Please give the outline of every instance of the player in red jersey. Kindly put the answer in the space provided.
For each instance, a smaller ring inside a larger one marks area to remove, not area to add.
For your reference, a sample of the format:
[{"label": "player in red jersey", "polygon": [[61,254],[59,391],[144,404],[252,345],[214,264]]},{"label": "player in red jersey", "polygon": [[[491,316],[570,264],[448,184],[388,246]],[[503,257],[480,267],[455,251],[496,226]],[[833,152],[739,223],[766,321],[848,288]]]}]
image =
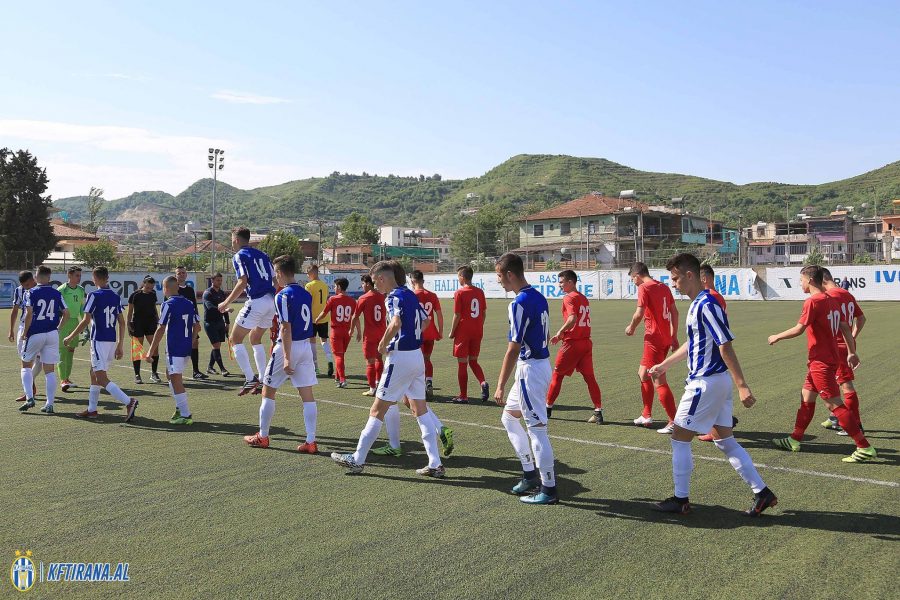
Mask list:
[{"label": "player in red jersey", "polygon": [[344,355],[349,345],[351,324],[356,305],[356,301],[345,293],[349,285],[349,281],[345,278],[338,278],[334,280],[335,295],[328,298],[322,312],[316,317],[314,322],[318,322],[330,312],[331,317],[330,340],[331,350],[335,359],[335,375],[338,388],[347,388]]},{"label": "player in red jersey", "polygon": [[[378,346],[386,329],[385,310],[385,296],[376,290],[372,278],[368,273],[361,277],[364,294],[357,300],[356,307],[351,327],[351,333],[356,330],[356,342],[363,341],[363,356],[367,363],[366,370],[366,377],[369,388],[362,395],[374,397],[376,392],[376,383],[380,380],[383,369],[383,357],[378,351]],[[365,332],[359,322],[362,315],[364,320]]]},{"label": "player in red jersey", "polygon": [[562,303],[562,314],[564,322],[557,333],[549,340],[552,346],[562,341],[562,346],[557,354],[555,366],[546,400],[548,419],[551,415],[553,406],[560,392],[563,379],[577,371],[582,375],[587,385],[590,397],[594,407],[594,414],[588,419],[590,423],[603,424],[601,392],[595,376],[592,355],[591,325],[589,301],[577,288],[577,274],[571,270],[564,270],[558,274],[559,287],[565,294]]},{"label": "player in red jersey", "polygon": [[483,328],[487,306],[483,290],[472,285],[473,270],[466,265],[457,269],[459,283],[461,287],[454,293],[454,314],[449,337],[454,340],[453,355],[458,360],[458,381],[460,389],[460,395],[453,399],[453,403],[468,404],[467,385],[467,364],[481,385],[481,400],[486,403],[489,399],[489,387],[482,369],[477,360],[483,336]]},{"label": "player in red jersey", "polygon": [[625,331],[626,335],[632,336],[641,320],[645,322],[644,350],[638,371],[643,405],[642,415],[634,420],[634,424],[648,427],[652,425],[652,407],[655,387],[662,405],[668,417],[668,424],[656,432],[664,434],[672,434],[676,410],[674,396],[667,382],[665,373],[653,376],[649,375],[648,370],[653,366],[662,362],[671,350],[677,350],[679,346],[677,335],[678,313],[671,290],[668,286],[651,278],[646,264],[636,261],[629,270],[629,274],[638,291],[637,309]]},{"label": "player in red jersey", "polygon": [[[725,299],[715,288],[715,275],[713,267],[705,263],[700,266],[700,282],[704,289],[707,290],[725,312],[727,307]],[[710,442],[714,441],[713,430],[706,434],[698,436],[698,441]],[[732,415],[732,429],[738,424],[738,418]]]},{"label": "player in red jersey", "polygon": [[[827,268],[823,268],[823,282],[825,293],[838,303],[842,318],[850,327],[855,342],[866,321],[866,317],[854,296],[847,290],[837,285],[831,273]],[[836,377],[842,393],[844,405],[850,410],[854,418],[854,422],[862,429],[858,396],[853,382],[855,378],[853,369],[849,367],[847,360],[848,349],[842,334],[837,334],[836,339],[838,349],[839,359]],[[837,430],[840,435],[848,435],[845,431],[841,429],[835,416],[831,415],[822,425],[827,428]]]},{"label": "player in red jersey", "polygon": [[[277,314],[272,321],[272,325],[270,329],[270,340],[271,344],[270,351],[270,358],[274,352],[276,343],[278,339],[280,331],[280,327]],[[276,285],[276,294],[283,289],[284,286]],[[261,395],[261,386],[256,389],[259,390]]]},{"label": "player in red jersey", "polygon": [[426,400],[431,400],[433,396],[433,365],[431,359],[435,342],[443,338],[444,321],[440,301],[437,294],[424,288],[424,275],[419,269],[411,272],[411,280],[415,294],[431,322],[422,334],[422,350],[425,362],[425,372]]},{"label": "player in red jersey", "polygon": [[781,340],[794,338],[806,331],[808,343],[808,371],[801,395],[801,405],[797,413],[794,431],[789,437],[772,440],[778,449],[799,451],[803,434],[814,416],[816,395],[821,396],[826,405],[838,419],[840,425],[854,441],[858,447],[853,454],[844,458],[842,462],[867,462],[876,458],[877,454],[864,435],[851,412],[842,402],[836,378],[836,372],[840,359],[835,336],[840,332],[844,338],[848,349],[847,362],[850,369],[859,366],[855,342],[849,325],[841,317],[840,309],[836,301],[824,293],[822,267],[810,265],[802,268],[800,279],[802,290],[811,296],[805,300],[798,324],[791,328],[768,338],[770,346]]}]

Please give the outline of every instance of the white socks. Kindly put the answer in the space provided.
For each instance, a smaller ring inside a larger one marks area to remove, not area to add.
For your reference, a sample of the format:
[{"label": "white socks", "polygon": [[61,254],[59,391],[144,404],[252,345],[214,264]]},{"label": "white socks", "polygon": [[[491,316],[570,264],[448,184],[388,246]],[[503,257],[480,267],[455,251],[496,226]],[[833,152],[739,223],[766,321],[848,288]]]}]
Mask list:
[{"label": "white socks", "polygon": [[432,420],[434,426],[436,431],[439,432],[443,429],[443,424],[433,411],[428,406],[428,411],[426,415]]},{"label": "white socks", "polygon": [[438,448],[438,440],[437,432],[434,428],[433,420],[426,414],[417,418],[420,428],[422,436],[422,440],[425,447],[426,453],[429,459],[428,468],[438,468],[441,464]]},{"label": "white socks", "polygon": [[555,480],[554,457],[552,446],[551,446],[546,426],[528,427],[528,436],[530,437],[536,463],[539,470],[542,485],[546,487],[555,487],[556,483]]},{"label": "white socks", "polygon": [[679,498],[685,498],[689,497],[690,480],[693,467],[693,461],[691,443],[671,439],[672,453],[672,465],[674,484],[674,495]]},{"label": "white socks", "polygon": [[21,379],[26,398],[29,399],[33,399],[34,376],[31,368],[27,368],[23,367],[21,370]]},{"label": "white socks", "polygon": [[114,399],[127,406],[131,401],[130,397],[121,390],[118,385],[111,381],[104,387],[110,394]]},{"label": "white socks", "polygon": [[188,406],[187,397],[187,393],[185,392],[183,393],[174,395],[175,404],[178,409],[181,416],[184,417],[191,417],[191,412]]},{"label": "white socks", "polygon": [[715,440],[716,447],[725,454],[732,466],[742,478],[751,488],[754,493],[759,493],[766,487],[762,479],[745,449],[731,436],[727,438],[719,440]]},{"label": "white socks", "polygon": [[365,464],[366,459],[371,447],[377,439],[382,427],[382,421],[374,417],[370,416],[360,436],[357,448],[352,457],[357,464],[361,465]]},{"label": "white socks", "polygon": [[234,344],[233,348],[235,356],[235,360],[245,377],[245,381],[252,381],[255,375],[251,366],[249,356],[243,343],[238,344]]},{"label": "white socks", "polygon": [[55,371],[45,374],[46,382],[46,401],[45,406],[54,406],[55,395],[57,386],[57,377]]},{"label": "white socks", "polygon": [[325,340],[322,343],[323,350],[328,362],[333,362],[333,356],[330,345],[329,341]]},{"label": "white socks", "polygon": [[400,448],[400,414],[398,406],[395,402],[388,410],[385,415],[385,427],[388,435],[389,445],[393,448]]},{"label": "white socks", "polygon": [[268,437],[270,426],[275,410],[275,400],[263,397],[259,410],[260,430],[260,437]]},{"label": "white socks", "polygon": [[514,417],[504,410],[501,417],[501,421],[507,432],[510,441],[518,458],[521,462],[524,471],[530,471],[534,470],[534,462],[532,458],[528,435],[521,423],[520,419]]},{"label": "white socks", "polygon": [[314,443],[316,438],[317,416],[317,405],[315,401],[303,402],[303,414],[306,433],[306,443]]},{"label": "white socks", "polygon": [[267,364],[267,358],[264,346],[260,343],[252,346],[255,361],[260,379],[265,371]]},{"label": "white socks", "polygon": [[102,388],[97,385],[91,385],[89,389],[89,393],[88,412],[95,412],[97,411],[100,394]]}]

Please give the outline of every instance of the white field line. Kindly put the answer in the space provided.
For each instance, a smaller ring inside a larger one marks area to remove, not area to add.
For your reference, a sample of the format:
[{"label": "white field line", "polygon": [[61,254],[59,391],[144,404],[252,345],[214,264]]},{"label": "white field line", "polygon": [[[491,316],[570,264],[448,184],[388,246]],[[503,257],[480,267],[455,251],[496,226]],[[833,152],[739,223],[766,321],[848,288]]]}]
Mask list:
[{"label": "white field line", "polygon": [[[895,488],[900,487],[900,482],[880,480],[812,470],[778,466],[761,463],[754,463],[757,468],[830,479]],[[548,435],[552,439],[574,443],[632,451],[664,455],[671,455],[671,451],[607,442],[554,435]],[[469,427],[495,430],[505,433],[505,429],[499,426],[451,419],[440,419],[444,422]],[[369,410],[371,406],[361,406],[356,404],[332,400],[317,399],[318,402],[344,407]],[[723,463],[729,462],[724,458],[698,455],[694,455],[695,460]],[[294,394],[277,392],[277,395],[294,398]],[[14,346],[0,344],[2,348],[16,350]],[[119,368],[132,369],[131,365],[114,365]],[[413,414],[403,411],[402,415],[413,418]],[[91,360],[80,358],[73,359],[82,362],[89,362]]]}]

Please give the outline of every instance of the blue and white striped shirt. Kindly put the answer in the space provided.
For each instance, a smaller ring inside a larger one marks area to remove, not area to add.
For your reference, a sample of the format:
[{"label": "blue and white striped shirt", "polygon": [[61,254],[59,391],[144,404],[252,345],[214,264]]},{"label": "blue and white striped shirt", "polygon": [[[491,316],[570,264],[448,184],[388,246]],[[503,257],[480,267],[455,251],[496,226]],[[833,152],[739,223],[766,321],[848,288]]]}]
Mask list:
[{"label": "blue and white striped shirt", "polygon": [[719,304],[707,290],[702,290],[691,303],[686,320],[688,343],[688,380],[726,372],[727,368],[720,354],[719,346],[733,340],[734,336],[730,330],[727,316]]},{"label": "blue and white striped shirt", "polygon": [[544,359],[549,358],[548,340],[549,336],[549,317],[548,304],[546,298],[532,286],[526,285],[516,296],[509,306],[508,315],[510,331],[508,340],[521,345],[519,360]]}]

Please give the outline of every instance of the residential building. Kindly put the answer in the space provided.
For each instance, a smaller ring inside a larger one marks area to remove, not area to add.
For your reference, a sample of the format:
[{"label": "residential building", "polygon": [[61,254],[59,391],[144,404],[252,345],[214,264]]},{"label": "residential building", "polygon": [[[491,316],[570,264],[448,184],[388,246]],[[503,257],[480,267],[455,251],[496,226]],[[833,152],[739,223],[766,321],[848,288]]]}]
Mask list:
[{"label": "residential building", "polygon": [[135,221],[125,220],[111,220],[103,222],[96,232],[101,235],[126,235],[135,234],[139,232],[137,224]]}]

